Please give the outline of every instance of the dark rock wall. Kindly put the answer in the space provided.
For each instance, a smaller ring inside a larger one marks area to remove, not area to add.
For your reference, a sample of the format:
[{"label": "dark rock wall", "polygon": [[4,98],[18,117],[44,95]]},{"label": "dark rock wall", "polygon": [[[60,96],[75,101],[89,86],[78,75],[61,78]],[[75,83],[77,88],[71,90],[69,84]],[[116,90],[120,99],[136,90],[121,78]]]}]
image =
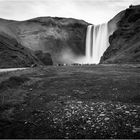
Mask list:
[{"label": "dark rock wall", "polygon": [[132,6],[130,7],[124,11],[124,14],[120,20],[117,24],[117,30],[110,36],[109,41],[110,45],[106,51],[101,59],[100,63],[140,63],[140,6]]}]

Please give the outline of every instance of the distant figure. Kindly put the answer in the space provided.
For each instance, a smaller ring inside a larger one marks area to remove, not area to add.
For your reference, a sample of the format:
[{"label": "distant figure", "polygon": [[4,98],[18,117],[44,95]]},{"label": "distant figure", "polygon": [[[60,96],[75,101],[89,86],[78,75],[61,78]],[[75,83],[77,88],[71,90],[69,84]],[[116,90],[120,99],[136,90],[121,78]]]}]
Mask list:
[{"label": "distant figure", "polygon": [[130,8],[134,7],[133,6],[132,3],[129,7]]},{"label": "distant figure", "polygon": [[64,66],[61,64],[57,64],[57,66]]}]

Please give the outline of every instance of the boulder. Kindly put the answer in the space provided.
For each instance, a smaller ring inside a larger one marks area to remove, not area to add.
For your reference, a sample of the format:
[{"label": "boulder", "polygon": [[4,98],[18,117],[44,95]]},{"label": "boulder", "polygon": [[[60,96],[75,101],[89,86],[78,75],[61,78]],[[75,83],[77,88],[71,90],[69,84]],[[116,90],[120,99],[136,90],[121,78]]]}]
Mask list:
[{"label": "boulder", "polygon": [[36,53],[35,54],[40,61],[45,65],[53,65],[53,62],[50,54],[48,53],[43,53],[43,51],[39,50],[34,52]]}]

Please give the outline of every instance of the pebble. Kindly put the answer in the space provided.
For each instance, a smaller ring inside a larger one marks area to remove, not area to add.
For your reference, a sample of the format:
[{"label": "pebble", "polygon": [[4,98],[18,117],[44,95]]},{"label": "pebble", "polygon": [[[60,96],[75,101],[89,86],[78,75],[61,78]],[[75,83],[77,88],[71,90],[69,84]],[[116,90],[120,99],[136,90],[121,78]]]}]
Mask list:
[{"label": "pebble", "polygon": [[106,117],[108,118],[103,119],[106,121],[107,121],[111,118]]},{"label": "pebble", "polygon": [[132,112],[133,116],[134,115],[138,114],[136,112]]},{"label": "pebble", "polygon": [[34,89],[31,88],[28,90],[32,91]]},{"label": "pebble", "polygon": [[77,103],[81,104],[83,102],[81,101],[77,101]]},{"label": "pebble", "polygon": [[129,111],[125,111],[125,113],[129,114],[130,112]]},{"label": "pebble", "polygon": [[89,109],[94,110],[94,108],[92,107]]},{"label": "pebble", "polygon": [[[118,133],[123,133],[123,131],[121,130],[116,130],[116,126],[113,126],[113,128],[110,127],[110,124],[113,123],[115,118],[124,122],[120,124],[117,124],[121,126],[124,128],[124,132],[127,129],[131,128],[131,133],[135,133],[140,132],[140,128],[138,123],[136,128],[136,126],[132,127],[132,123],[134,126],[137,121],[139,111],[137,106],[132,106],[128,104],[119,103],[115,103],[109,102],[111,103],[97,102],[93,102],[87,101],[89,102],[83,101],[74,100],[70,100],[68,101],[64,101],[65,105],[62,109],[61,107],[58,115],[58,110],[59,106],[53,110],[53,112],[51,109],[52,114],[50,116],[54,118],[54,126],[59,126],[60,129],[61,127],[61,132],[63,132],[63,129],[67,130],[66,133],[69,132],[69,137],[72,131],[74,130],[71,130],[72,127],[74,127],[76,132],[73,132],[78,134],[79,126],[84,130],[92,130],[92,133],[99,133],[97,132],[101,130],[105,133],[111,132],[112,138],[117,137]],[[75,122],[77,123],[72,123]],[[101,131],[100,134],[102,133]]]},{"label": "pebble", "polygon": [[106,115],[104,114],[100,114],[101,115],[98,115],[102,117]]},{"label": "pebble", "polygon": [[88,119],[87,123],[90,124],[93,122],[89,120]]},{"label": "pebble", "polygon": [[136,133],[136,132],[140,132],[140,127],[135,127],[134,125],[133,130],[133,132]]},{"label": "pebble", "polygon": [[134,133],[138,132],[134,129],[131,131]]}]

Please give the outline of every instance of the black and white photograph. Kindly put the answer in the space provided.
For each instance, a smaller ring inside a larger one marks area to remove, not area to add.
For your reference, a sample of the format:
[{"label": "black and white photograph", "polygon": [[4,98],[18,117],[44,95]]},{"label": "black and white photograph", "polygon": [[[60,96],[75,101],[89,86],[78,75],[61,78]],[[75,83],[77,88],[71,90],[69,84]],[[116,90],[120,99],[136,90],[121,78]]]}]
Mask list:
[{"label": "black and white photograph", "polygon": [[140,0],[0,0],[0,139],[140,139]]}]

